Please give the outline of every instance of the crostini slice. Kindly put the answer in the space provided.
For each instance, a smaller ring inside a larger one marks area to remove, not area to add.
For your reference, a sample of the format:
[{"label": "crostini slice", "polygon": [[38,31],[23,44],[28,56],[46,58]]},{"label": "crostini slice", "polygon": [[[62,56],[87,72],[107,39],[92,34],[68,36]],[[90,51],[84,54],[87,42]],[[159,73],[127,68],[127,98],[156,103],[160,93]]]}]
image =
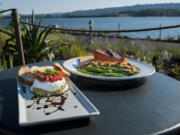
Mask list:
[{"label": "crostini slice", "polygon": [[68,78],[70,75],[70,73],[65,70],[59,63],[54,63],[54,69],[60,71],[62,73],[63,77]]},{"label": "crostini slice", "polygon": [[38,70],[40,70],[40,67],[38,66],[32,66],[30,69],[31,73],[35,75],[36,75]]},{"label": "crostini slice", "polygon": [[17,74],[18,77],[21,82],[27,84],[28,85],[32,85],[34,80],[34,76],[31,72],[30,68],[29,67],[25,65],[26,66],[21,66],[18,71]]}]

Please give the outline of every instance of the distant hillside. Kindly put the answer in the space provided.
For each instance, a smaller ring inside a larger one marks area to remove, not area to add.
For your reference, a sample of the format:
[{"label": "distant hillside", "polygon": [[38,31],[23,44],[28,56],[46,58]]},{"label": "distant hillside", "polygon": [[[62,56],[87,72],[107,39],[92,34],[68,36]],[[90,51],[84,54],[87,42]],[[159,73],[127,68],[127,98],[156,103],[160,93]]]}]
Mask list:
[{"label": "distant hillside", "polygon": [[179,17],[180,15],[180,9],[164,9],[157,8],[153,9],[149,9],[134,11],[129,11],[115,12],[106,14],[88,15],[73,15],[65,14],[62,16],[68,18],[83,17],[125,17],[129,16],[134,17],[145,17],[156,16],[160,17],[164,16],[173,17]]},{"label": "distant hillside", "polygon": [[[72,17],[99,17],[118,16],[180,16],[180,3],[166,3],[162,4],[152,4],[138,5],[122,7],[116,7],[100,9],[88,10],[80,10],[71,12],[63,13],[58,13],[40,14],[36,14],[36,18],[52,18],[67,17],[71,18]],[[26,18],[32,16],[30,15],[20,14],[21,18]],[[3,16],[3,18],[10,18],[10,15],[5,15],[7,16]]]},{"label": "distant hillside", "polygon": [[140,17],[155,16],[167,16],[171,17],[180,16],[180,9],[162,9],[156,8],[158,9],[150,9],[135,11],[130,11],[120,12],[119,14],[115,14],[116,16],[120,16],[125,15],[123,16],[128,15],[126,16]]},{"label": "distant hillside", "polygon": [[67,13],[63,14],[64,17],[73,16],[71,17],[80,16],[94,16],[109,15],[118,14],[122,12],[124,13],[126,12],[133,11],[137,11],[151,9],[180,9],[180,3],[167,3],[163,4],[154,4],[138,5],[132,6],[120,7],[106,8],[102,9],[86,10],[81,10]]}]

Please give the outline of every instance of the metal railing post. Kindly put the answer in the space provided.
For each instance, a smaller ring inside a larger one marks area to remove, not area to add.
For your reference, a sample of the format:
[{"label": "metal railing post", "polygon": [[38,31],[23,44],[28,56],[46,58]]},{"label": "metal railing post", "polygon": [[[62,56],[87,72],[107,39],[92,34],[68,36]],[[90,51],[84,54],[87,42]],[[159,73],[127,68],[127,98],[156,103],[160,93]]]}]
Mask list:
[{"label": "metal railing post", "polygon": [[[160,32],[159,38],[161,41],[162,35],[162,30],[160,29]],[[160,23],[160,27],[161,28],[161,24]]]},{"label": "metal railing post", "polygon": [[19,18],[18,10],[16,9],[12,9],[13,24],[15,33],[16,42],[18,55],[19,56],[20,64],[24,65],[25,63],[24,53],[23,49],[23,45],[21,35],[21,31],[20,27]]},{"label": "metal railing post", "polygon": [[120,31],[120,23],[118,23],[118,31]]},{"label": "metal railing post", "polygon": [[89,31],[90,40],[90,44],[93,44],[93,31],[92,33],[93,27],[93,20],[90,20],[89,23],[89,29],[90,33]]}]

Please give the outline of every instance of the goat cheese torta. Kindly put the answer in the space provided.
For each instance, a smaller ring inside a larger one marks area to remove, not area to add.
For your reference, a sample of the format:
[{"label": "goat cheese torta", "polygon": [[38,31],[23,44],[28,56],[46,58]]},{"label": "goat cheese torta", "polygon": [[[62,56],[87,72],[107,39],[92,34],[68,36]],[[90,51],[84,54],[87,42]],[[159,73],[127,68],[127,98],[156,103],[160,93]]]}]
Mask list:
[{"label": "goat cheese torta", "polygon": [[[70,74],[61,67],[59,63],[55,63],[54,66],[47,66],[41,67],[35,66],[31,67],[30,71],[27,71],[27,73],[32,75],[33,77],[33,84],[32,82],[28,85],[32,85],[30,89],[32,92],[33,93],[37,96],[45,97],[50,96],[54,96],[59,95],[64,93],[68,90],[68,86],[66,82],[66,78],[70,76]],[[20,74],[19,78],[21,78],[21,80],[26,80],[28,78],[24,78],[22,79],[23,75],[24,74]],[[19,72],[24,71],[20,67]],[[21,82],[25,82],[27,81],[23,81]]]}]

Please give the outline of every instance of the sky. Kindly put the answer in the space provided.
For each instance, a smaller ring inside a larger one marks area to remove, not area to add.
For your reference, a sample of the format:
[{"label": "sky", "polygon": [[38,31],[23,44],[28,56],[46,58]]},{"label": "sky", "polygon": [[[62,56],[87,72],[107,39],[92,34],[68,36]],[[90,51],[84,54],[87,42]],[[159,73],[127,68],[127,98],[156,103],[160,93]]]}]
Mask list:
[{"label": "sky", "polygon": [[0,0],[1,6],[0,4],[0,9],[17,8],[21,14],[30,14],[34,8],[35,12],[36,13],[48,13],[65,12],[69,12],[77,10],[82,10],[93,9],[110,7],[114,7],[129,6],[139,4],[149,4],[154,3],[152,4],[161,3],[180,3],[180,0]]}]

